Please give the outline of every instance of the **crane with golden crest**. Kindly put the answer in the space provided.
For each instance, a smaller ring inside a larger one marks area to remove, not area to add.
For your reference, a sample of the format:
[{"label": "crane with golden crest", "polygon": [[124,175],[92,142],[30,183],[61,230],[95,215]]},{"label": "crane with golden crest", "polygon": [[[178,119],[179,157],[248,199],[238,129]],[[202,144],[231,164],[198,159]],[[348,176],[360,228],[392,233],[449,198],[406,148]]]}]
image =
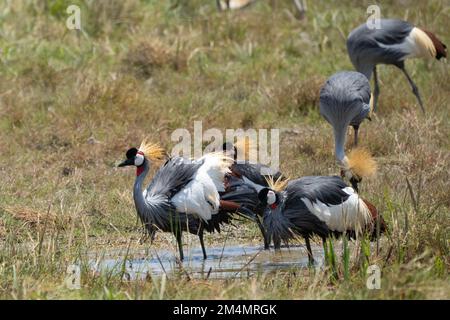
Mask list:
[{"label": "crane with golden crest", "polygon": [[304,237],[310,265],[314,263],[314,259],[309,239],[314,236],[320,237],[324,243],[328,237],[344,235],[351,238],[368,235],[372,241],[387,228],[383,218],[369,201],[362,199],[354,189],[350,187],[339,176],[308,176],[289,181],[269,180],[269,187],[261,190],[258,195],[261,204],[264,209],[263,216],[264,226],[269,243],[273,240],[276,251],[281,248],[281,242],[288,243],[300,236]]},{"label": "crane with golden crest", "polygon": [[234,216],[240,212],[242,216],[254,220],[253,213],[233,200],[239,198],[239,193],[233,196],[228,196],[226,200],[221,200],[219,193],[225,193],[224,180],[232,161],[221,152],[209,153],[198,159],[192,160],[180,157],[171,157],[158,169],[148,187],[143,190],[143,183],[153,163],[157,164],[166,158],[164,150],[157,144],[152,143],[145,138],[139,148],[130,148],[126,153],[126,158],[118,167],[132,166],[136,167],[136,177],[133,190],[133,196],[138,216],[149,232],[153,234],[157,230],[174,233],[177,241],[180,259],[184,259],[182,240],[182,233],[185,231],[198,235],[202,249],[204,260],[207,256],[203,236],[205,230],[209,232],[220,231],[220,225],[230,223]]}]

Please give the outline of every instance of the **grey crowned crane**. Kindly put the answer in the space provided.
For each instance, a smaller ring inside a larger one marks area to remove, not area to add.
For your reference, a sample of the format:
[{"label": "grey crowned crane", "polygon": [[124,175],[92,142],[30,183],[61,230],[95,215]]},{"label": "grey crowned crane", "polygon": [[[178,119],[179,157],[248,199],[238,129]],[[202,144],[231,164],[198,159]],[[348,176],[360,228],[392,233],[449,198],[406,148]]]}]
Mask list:
[{"label": "grey crowned crane", "polygon": [[136,166],[136,177],[133,190],[134,201],[139,218],[146,228],[152,234],[158,229],[164,232],[170,232],[174,234],[177,240],[181,261],[184,257],[182,245],[182,232],[186,231],[198,235],[205,260],[207,257],[203,239],[204,230],[209,232],[220,231],[220,224],[229,223],[240,206],[234,202],[232,197],[226,202],[220,201],[219,192],[224,192],[224,176],[228,173],[231,159],[224,157],[222,153],[215,153],[207,154],[197,160],[191,160],[178,157],[170,158],[159,168],[148,187],[142,191],[143,183],[149,171],[151,162],[160,160],[164,158],[164,150],[157,145],[144,140],[139,149],[133,148],[129,149],[126,154],[126,160],[119,164],[119,167],[130,166]]},{"label": "grey crowned crane", "polygon": [[222,198],[232,197],[245,208],[256,214],[255,218],[264,240],[264,246],[265,250],[269,249],[270,244],[267,239],[264,228],[260,219],[263,213],[259,205],[258,192],[269,186],[268,179],[271,178],[285,180],[280,171],[274,171],[268,166],[258,163],[253,163],[249,161],[252,150],[251,146],[253,142],[246,138],[240,139],[234,144],[227,142],[223,144],[223,150],[225,155],[233,159],[233,163],[230,167],[230,172],[226,177],[227,192]]},{"label": "grey crowned crane", "polygon": [[423,112],[425,111],[418,88],[405,69],[405,60],[409,58],[434,58],[439,59],[447,57],[446,47],[433,33],[422,28],[417,27],[405,21],[392,19],[380,19],[380,28],[369,29],[366,22],[350,32],[347,42],[347,47],[350,58],[356,70],[364,74],[370,80],[373,72],[374,78],[374,111],[376,111],[378,102],[379,91],[378,77],[376,68],[378,64],[384,64],[393,65],[397,67],[403,72],[409,83],[413,92],[416,97]]},{"label": "grey crowned crane", "polygon": [[370,117],[371,105],[370,83],[362,73],[351,71],[345,71],[334,74],[329,78],[321,89],[320,94],[320,113],[333,128],[335,144],[335,156],[342,170],[341,175],[349,179],[353,186],[357,191],[357,186],[363,177],[373,175],[376,169],[376,163],[371,157],[367,150],[360,148],[354,148],[347,157],[345,153],[345,146],[347,127],[352,126],[354,130],[354,146],[358,145],[358,133],[359,127],[363,120]]},{"label": "grey crowned crane", "polygon": [[324,241],[331,235],[337,236],[345,233],[348,237],[357,237],[367,233],[374,239],[377,234],[377,226],[380,233],[386,230],[386,224],[373,205],[362,198],[338,176],[309,176],[283,183],[277,181],[268,188],[261,190],[258,196],[261,202],[265,206],[264,213],[264,225],[270,242],[273,238],[275,249],[279,249],[282,241],[286,243],[299,236],[304,237],[308,253],[309,262],[313,264],[314,260],[310,244],[310,238],[315,235],[319,236]]}]

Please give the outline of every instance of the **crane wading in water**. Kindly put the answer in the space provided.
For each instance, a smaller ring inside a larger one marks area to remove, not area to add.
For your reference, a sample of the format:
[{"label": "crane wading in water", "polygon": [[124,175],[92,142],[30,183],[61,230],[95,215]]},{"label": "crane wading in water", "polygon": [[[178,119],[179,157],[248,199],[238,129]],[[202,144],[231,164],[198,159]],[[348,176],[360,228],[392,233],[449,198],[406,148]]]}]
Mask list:
[{"label": "crane wading in water", "polygon": [[164,232],[170,232],[174,234],[177,240],[181,261],[184,257],[182,245],[182,232],[186,231],[198,235],[205,260],[207,257],[203,239],[204,230],[209,232],[220,231],[220,225],[230,223],[234,215],[243,210],[242,216],[254,220],[254,215],[234,201],[234,197],[230,197],[226,201],[222,201],[219,196],[219,192],[225,192],[224,181],[225,174],[229,173],[229,167],[233,161],[220,153],[210,153],[196,160],[191,160],[179,157],[171,157],[159,168],[148,187],[142,191],[143,183],[148,173],[152,162],[164,160],[164,150],[159,146],[144,139],[139,149],[133,148],[129,149],[126,154],[126,160],[119,164],[119,167],[130,166],[136,166],[136,178],[133,190],[133,196],[138,216],[147,229],[152,234],[158,229]]},{"label": "crane wading in water", "polygon": [[376,170],[376,164],[367,150],[362,148],[354,148],[347,157],[345,153],[345,146],[346,134],[348,126],[354,127],[354,146],[358,145],[358,133],[359,127],[363,120],[370,117],[372,99],[371,98],[369,82],[365,76],[359,72],[349,71],[345,71],[334,74],[329,78],[321,89],[320,94],[320,113],[331,125],[333,129],[335,144],[335,156],[341,169],[341,176],[346,177],[351,183],[354,189],[358,192],[358,183],[365,177],[373,175]]},{"label": "crane wading in water", "polygon": [[[269,186],[267,180],[270,177],[281,180],[285,179],[280,171],[275,171],[266,165],[251,161],[253,156],[256,158],[256,142],[247,137],[236,140],[236,143],[227,142],[223,144],[223,153],[234,160],[230,168],[231,173],[226,176],[228,189],[227,187],[228,196],[238,192],[245,198],[235,200],[256,214],[255,218],[264,240],[264,245],[265,251],[269,249],[270,244],[267,239],[263,224],[261,220],[263,212],[259,205],[258,192]],[[255,151],[253,155],[250,154]]]},{"label": "crane wading in water", "polygon": [[350,33],[347,40],[347,47],[350,58],[356,70],[364,74],[370,80],[373,72],[374,78],[374,111],[377,110],[379,91],[380,93],[376,65],[383,64],[393,65],[397,67],[404,73],[423,112],[425,111],[421,97],[417,86],[413,81],[405,68],[405,60],[409,58],[434,58],[439,59],[447,57],[446,46],[431,32],[413,25],[405,21],[392,19],[380,19],[380,28],[369,29],[366,23],[359,26]]},{"label": "crane wading in water", "polygon": [[324,243],[329,236],[338,236],[344,234],[352,239],[368,233],[373,241],[378,234],[386,230],[386,224],[373,205],[362,198],[338,176],[308,176],[287,182],[289,183],[271,180],[270,187],[260,191],[258,196],[261,202],[265,206],[264,213],[264,224],[269,241],[273,240],[275,249],[279,249],[282,241],[286,243],[301,235],[305,240],[310,264],[315,263],[310,244],[310,238],[315,235],[319,236]]}]

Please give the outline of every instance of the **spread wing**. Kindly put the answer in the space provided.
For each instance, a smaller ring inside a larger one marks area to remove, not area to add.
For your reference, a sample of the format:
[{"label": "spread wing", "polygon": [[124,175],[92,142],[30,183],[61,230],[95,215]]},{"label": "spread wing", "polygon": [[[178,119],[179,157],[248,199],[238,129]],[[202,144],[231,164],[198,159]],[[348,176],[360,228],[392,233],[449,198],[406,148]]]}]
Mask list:
[{"label": "spread wing", "polygon": [[175,157],[169,159],[156,173],[147,189],[147,197],[157,195],[157,194],[164,195],[170,198],[190,182],[194,177],[197,171],[202,166],[202,162],[193,163],[193,161],[179,157]]}]

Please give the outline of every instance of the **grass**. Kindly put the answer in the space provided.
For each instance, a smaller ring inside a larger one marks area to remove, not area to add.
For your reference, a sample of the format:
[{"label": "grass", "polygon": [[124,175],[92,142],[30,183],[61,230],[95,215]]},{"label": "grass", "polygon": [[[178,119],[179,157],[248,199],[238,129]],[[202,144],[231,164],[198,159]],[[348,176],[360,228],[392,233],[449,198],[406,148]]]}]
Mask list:
[{"label": "grass", "polygon": [[[203,120],[203,128],[281,128],[280,156],[281,168],[289,177],[336,174],[331,127],[319,116],[317,101],[319,90],[324,80],[336,71],[353,69],[346,53],[345,39],[350,30],[365,20],[368,1],[308,1],[307,17],[300,22],[292,16],[293,7],[290,1],[261,1],[240,12],[217,12],[214,1],[149,1],[17,0],[0,4],[0,239],[0,299],[57,299],[61,298],[124,299],[196,299],[213,297],[241,299],[319,299],[448,299],[450,295],[449,277],[450,177],[450,128],[448,103],[450,96],[450,71],[447,61],[407,61],[407,67],[421,90],[427,114],[422,115],[406,81],[394,67],[380,66],[381,90],[379,111],[372,121],[363,123],[360,132],[361,143],[373,153],[379,164],[379,174],[361,185],[361,195],[374,203],[387,221],[391,231],[380,239],[377,249],[363,241],[345,243],[334,239],[328,244],[329,266],[320,270],[296,269],[227,280],[195,279],[184,273],[165,279],[153,277],[144,281],[124,281],[120,275],[97,274],[88,267],[89,254],[124,246],[134,250],[168,248],[176,254],[175,240],[171,235],[159,234],[152,245],[142,237],[131,194],[134,176],[130,171],[117,169],[116,165],[129,147],[138,145],[143,136],[150,135],[169,149],[174,145],[170,138],[176,127],[192,130],[194,121]],[[421,2],[391,0],[381,3],[381,16],[403,18],[434,32],[449,45],[450,7],[447,2],[436,0]],[[206,245],[222,246],[227,234],[238,243],[259,243],[258,229],[250,224],[240,224],[219,235],[206,235]],[[65,8],[70,4],[80,5],[83,31],[70,31],[65,26]],[[64,284],[67,267],[74,263],[81,264],[81,290],[68,290]],[[375,263],[382,269],[381,290],[366,290],[366,268]],[[199,246],[193,236],[185,238],[190,246]]]}]

